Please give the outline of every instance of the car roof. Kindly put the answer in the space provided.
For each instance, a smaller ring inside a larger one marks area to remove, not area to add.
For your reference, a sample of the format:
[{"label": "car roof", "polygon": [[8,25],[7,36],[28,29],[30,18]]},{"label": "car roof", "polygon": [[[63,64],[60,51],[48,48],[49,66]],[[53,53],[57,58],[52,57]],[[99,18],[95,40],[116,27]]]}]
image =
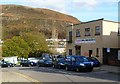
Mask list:
[{"label": "car roof", "polygon": [[70,56],[75,57],[88,57],[86,56],[75,55],[69,55],[66,57]]}]

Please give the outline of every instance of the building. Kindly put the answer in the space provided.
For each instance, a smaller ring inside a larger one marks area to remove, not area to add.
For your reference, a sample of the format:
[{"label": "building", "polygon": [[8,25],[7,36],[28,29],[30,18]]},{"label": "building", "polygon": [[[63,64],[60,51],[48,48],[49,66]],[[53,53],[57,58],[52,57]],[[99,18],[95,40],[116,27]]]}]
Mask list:
[{"label": "building", "polygon": [[57,53],[61,54],[65,53],[66,49],[65,51],[66,47],[66,39],[46,39],[46,40],[48,44],[49,49],[53,51],[55,51],[55,53]]},{"label": "building", "polygon": [[105,58],[104,53],[110,53],[111,51],[111,49],[118,49],[118,22],[116,22],[105,20],[102,18],[103,19],[94,20],[86,22],[82,22],[78,24],[75,24],[67,26],[67,40],[66,51],[67,55],[77,55],[90,56],[88,57],[94,56],[98,59],[99,59],[101,63],[103,63],[106,57]]}]

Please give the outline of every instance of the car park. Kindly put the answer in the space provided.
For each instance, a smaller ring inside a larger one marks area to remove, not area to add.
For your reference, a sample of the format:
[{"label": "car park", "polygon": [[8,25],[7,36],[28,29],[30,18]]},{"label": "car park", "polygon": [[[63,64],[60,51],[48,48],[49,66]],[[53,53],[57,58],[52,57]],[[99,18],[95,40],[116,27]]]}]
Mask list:
[{"label": "car park", "polygon": [[93,63],[93,67],[100,67],[100,63],[98,59],[94,57],[88,57],[90,61],[94,62]]},{"label": "car park", "polygon": [[89,59],[88,58],[84,56],[80,56],[70,55],[71,56],[67,56],[65,60],[65,68],[67,71],[70,70],[74,70],[78,72],[79,71],[86,71],[91,72],[93,69],[93,62],[89,61]]}]

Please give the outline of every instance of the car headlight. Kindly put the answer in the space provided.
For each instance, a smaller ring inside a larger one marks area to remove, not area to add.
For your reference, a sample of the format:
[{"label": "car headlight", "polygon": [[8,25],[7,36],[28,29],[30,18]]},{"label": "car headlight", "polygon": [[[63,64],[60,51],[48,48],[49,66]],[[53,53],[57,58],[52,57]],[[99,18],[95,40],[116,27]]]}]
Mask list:
[{"label": "car headlight", "polygon": [[46,64],[51,64],[47,62],[46,62]]},{"label": "car headlight", "polygon": [[80,63],[80,66],[86,66],[82,63]]},{"label": "car headlight", "polygon": [[95,63],[91,62],[91,66],[92,65]]},{"label": "car headlight", "polygon": [[60,63],[60,65],[65,65],[62,63]]},{"label": "car headlight", "polygon": [[5,63],[3,64],[8,64],[6,63]]}]

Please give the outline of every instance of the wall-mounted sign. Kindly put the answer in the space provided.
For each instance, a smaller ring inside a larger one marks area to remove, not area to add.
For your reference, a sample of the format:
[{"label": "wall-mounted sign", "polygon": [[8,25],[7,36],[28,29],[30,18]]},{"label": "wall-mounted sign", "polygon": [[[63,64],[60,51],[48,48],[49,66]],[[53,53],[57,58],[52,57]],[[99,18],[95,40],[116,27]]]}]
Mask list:
[{"label": "wall-mounted sign", "polygon": [[120,50],[118,50],[118,60],[120,60]]},{"label": "wall-mounted sign", "polygon": [[96,41],[96,39],[94,38],[86,38],[84,39],[79,39],[75,40],[75,44],[86,43],[95,43]]}]

